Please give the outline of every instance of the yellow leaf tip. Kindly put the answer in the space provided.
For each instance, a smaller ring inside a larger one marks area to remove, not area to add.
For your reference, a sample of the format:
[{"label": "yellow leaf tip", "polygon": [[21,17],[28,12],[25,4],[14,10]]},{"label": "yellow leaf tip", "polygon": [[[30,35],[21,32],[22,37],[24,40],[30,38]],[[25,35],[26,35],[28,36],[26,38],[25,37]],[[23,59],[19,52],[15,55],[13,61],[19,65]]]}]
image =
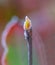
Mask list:
[{"label": "yellow leaf tip", "polygon": [[28,17],[27,15],[25,18],[24,26],[24,30],[28,30],[32,27],[31,22],[31,21]]}]

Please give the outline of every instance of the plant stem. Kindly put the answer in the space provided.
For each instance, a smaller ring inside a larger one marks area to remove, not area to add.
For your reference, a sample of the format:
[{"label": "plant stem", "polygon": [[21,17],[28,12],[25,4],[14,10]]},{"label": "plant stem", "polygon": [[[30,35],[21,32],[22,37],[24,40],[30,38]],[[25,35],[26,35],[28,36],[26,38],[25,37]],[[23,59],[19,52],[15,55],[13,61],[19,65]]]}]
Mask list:
[{"label": "plant stem", "polygon": [[27,41],[28,53],[28,65],[32,65],[32,29],[28,30],[30,31],[26,31],[27,35]]}]

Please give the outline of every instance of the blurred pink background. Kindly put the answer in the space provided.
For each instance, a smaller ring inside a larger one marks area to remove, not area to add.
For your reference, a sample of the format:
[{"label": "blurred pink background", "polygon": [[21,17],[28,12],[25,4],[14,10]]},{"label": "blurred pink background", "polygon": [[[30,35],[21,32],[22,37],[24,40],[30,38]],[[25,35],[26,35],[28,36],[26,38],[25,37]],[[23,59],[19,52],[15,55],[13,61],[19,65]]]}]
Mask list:
[{"label": "blurred pink background", "polygon": [[[40,65],[55,65],[55,1],[53,0],[0,0],[0,59],[1,60],[1,56],[3,52],[3,49],[1,45],[1,36],[4,29],[7,24],[8,20],[9,22],[13,15],[14,17],[14,15],[17,16],[22,20],[23,23],[24,21],[24,19],[26,15],[30,18],[32,22],[33,32],[33,47],[35,50],[36,54],[38,54]],[[12,33],[9,34],[11,35],[8,35],[8,43],[11,42],[9,39],[9,36],[11,36],[13,35],[11,34],[15,34],[14,33],[10,34]],[[19,34],[17,30],[15,33],[16,36],[18,36],[16,34]],[[16,31],[18,28],[17,29],[15,25],[15,29]],[[23,33],[22,31],[20,35],[22,34],[23,35]],[[18,27],[20,28],[19,24]],[[22,30],[23,31],[23,28],[21,28]],[[21,36],[22,37],[24,38],[24,36]],[[10,38],[11,39],[13,38],[10,37]],[[18,24],[14,24],[16,25]],[[1,61],[0,62],[1,65]],[[25,41],[24,42],[25,44]]]}]

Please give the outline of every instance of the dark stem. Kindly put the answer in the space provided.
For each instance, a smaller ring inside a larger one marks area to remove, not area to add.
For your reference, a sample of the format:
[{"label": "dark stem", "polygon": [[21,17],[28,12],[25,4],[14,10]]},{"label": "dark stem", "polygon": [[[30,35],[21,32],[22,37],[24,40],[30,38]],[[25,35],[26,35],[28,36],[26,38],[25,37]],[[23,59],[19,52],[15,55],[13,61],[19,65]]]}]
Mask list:
[{"label": "dark stem", "polygon": [[31,37],[28,42],[28,65],[32,65],[32,43],[31,39],[32,41]]},{"label": "dark stem", "polygon": [[28,32],[27,30],[27,39],[28,51],[28,65],[32,65],[32,30],[31,28]]}]

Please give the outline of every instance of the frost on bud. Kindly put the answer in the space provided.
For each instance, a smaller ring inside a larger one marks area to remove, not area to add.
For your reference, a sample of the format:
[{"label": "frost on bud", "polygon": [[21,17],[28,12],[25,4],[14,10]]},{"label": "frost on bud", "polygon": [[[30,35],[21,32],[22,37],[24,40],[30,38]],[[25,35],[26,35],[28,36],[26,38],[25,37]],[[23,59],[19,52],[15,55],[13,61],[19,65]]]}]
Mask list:
[{"label": "frost on bud", "polygon": [[26,15],[24,25],[24,30],[28,30],[31,29],[32,25],[31,26],[31,21]]},{"label": "frost on bud", "polygon": [[24,33],[25,39],[27,39],[32,36],[32,26],[31,21],[26,15],[24,24],[23,29],[24,27]]}]

